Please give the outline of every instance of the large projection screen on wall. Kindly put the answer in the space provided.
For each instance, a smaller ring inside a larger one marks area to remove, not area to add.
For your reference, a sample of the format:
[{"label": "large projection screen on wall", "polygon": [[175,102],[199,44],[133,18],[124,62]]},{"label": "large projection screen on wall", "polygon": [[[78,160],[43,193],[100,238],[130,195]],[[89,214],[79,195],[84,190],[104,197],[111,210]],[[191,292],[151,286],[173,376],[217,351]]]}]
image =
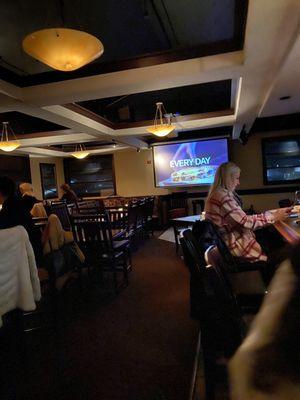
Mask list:
[{"label": "large projection screen on wall", "polygon": [[157,145],[153,146],[154,171],[155,181],[155,187],[161,187],[198,186],[209,185],[213,182],[215,173],[218,166],[223,163],[228,161],[228,142],[227,138],[193,141],[170,144]]}]

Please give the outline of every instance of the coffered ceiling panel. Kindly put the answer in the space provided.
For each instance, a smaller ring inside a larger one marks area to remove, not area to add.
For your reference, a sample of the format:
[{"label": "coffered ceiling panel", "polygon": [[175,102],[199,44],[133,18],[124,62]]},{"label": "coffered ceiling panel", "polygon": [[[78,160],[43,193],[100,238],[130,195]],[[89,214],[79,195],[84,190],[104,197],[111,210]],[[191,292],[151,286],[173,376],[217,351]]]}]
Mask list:
[{"label": "coffered ceiling panel", "polygon": [[[156,64],[180,59],[184,59],[238,50],[243,47],[245,24],[248,4],[247,0],[139,0],[37,0],[18,1],[4,0],[0,2],[1,24],[0,47],[0,62],[7,79],[22,86],[38,83],[69,79],[76,77],[93,75],[98,73]],[[104,54],[93,63],[77,71],[64,73],[55,71],[26,55],[22,49],[22,40],[28,33],[45,28],[62,26],[86,31],[96,36],[104,43]]]}]

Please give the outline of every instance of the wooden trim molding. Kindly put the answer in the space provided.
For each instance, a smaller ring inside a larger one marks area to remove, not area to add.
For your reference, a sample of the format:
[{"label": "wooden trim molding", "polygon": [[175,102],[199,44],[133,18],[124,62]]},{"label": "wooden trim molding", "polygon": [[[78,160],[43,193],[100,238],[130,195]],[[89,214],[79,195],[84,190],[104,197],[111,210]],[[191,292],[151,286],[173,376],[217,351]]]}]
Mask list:
[{"label": "wooden trim molding", "polygon": [[102,124],[110,128],[114,129],[114,124],[110,121],[87,109],[75,103],[67,103],[69,104],[64,104],[63,107],[67,109],[77,113],[90,119],[94,121]]},{"label": "wooden trim molding", "polygon": [[18,134],[18,139],[30,139],[35,138],[50,137],[62,135],[78,134],[78,132],[74,132],[73,130],[69,129],[65,129],[63,130],[49,131],[43,132],[39,132],[24,134]]},{"label": "wooden trim molding", "polygon": [[[242,189],[237,191],[237,192],[240,196],[249,195],[262,195],[267,194],[288,193],[293,193],[300,188],[297,186],[292,186],[284,187],[279,187],[264,188],[254,189],[256,188],[250,189]],[[208,191],[200,191],[198,192],[188,192],[186,193],[186,197],[191,199],[198,198],[206,198],[208,194]],[[171,195],[172,194],[168,194],[166,195],[162,195],[161,197],[167,200]],[[183,191],[188,189],[186,187],[182,187]]]}]

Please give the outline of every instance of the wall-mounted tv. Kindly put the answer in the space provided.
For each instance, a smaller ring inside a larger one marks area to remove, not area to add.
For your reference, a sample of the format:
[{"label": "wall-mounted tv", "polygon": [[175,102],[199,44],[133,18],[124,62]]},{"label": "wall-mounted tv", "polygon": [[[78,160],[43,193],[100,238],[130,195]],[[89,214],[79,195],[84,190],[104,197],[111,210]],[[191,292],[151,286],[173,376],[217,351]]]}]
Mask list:
[{"label": "wall-mounted tv", "polygon": [[228,161],[228,142],[226,137],[220,139],[202,140],[168,144],[157,145],[153,146],[154,171],[156,187],[168,187],[209,185],[213,182],[215,173],[218,166],[222,163]]},{"label": "wall-mounted tv", "polygon": [[290,136],[288,137],[279,137],[262,139],[263,165],[264,179],[264,184],[268,185],[277,184],[283,184],[300,183],[300,136]]}]

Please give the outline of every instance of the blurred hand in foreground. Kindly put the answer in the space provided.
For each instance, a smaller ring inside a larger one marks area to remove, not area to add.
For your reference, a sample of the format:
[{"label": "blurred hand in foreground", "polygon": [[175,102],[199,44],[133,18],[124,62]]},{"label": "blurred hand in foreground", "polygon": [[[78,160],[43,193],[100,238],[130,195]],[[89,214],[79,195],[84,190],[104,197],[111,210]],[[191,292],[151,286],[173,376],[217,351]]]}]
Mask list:
[{"label": "blurred hand in foreground", "polygon": [[274,210],[269,211],[272,215],[275,222],[277,221],[281,221],[285,219],[289,216],[292,211],[293,207],[288,207],[284,208],[281,208]]}]

